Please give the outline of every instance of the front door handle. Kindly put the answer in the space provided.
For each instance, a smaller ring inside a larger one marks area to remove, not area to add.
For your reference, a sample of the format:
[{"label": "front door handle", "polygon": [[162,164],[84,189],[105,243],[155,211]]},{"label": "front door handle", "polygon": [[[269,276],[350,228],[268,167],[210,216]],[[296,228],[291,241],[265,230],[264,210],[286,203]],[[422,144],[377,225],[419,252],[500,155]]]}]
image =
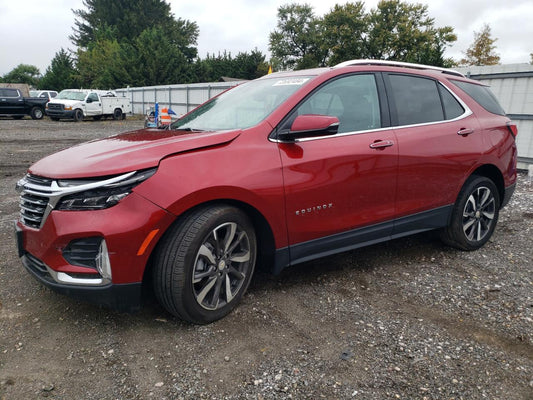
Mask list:
[{"label": "front door handle", "polygon": [[395,145],[394,144],[394,142],[390,140],[377,140],[369,145],[370,148],[373,149],[381,149]]},{"label": "front door handle", "polygon": [[474,129],[466,128],[461,128],[457,133],[458,135],[463,136],[467,136],[473,133],[474,133]]}]

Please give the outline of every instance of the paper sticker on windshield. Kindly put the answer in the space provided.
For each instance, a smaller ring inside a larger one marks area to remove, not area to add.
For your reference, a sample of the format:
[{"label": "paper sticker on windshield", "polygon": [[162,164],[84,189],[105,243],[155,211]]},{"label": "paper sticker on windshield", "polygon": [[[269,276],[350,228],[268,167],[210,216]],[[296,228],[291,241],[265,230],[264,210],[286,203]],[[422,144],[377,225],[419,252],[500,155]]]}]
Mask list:
[{"label": "paper sticker on windshield", "polygon": [[292,85],[301,86],[311,78],[290,78],[286,79],[279,80],[272,86],[290,86]]}]

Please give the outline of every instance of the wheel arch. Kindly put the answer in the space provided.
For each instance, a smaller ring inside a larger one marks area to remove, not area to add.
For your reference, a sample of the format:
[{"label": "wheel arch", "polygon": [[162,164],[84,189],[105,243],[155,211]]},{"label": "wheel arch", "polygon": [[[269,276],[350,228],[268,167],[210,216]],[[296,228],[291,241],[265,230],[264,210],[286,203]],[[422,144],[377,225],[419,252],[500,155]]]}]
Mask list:
[{"label": "wheel arch", "polygon": [[275,244],[274,235],[269,223],[262,213],[254,207],[244,202],[232,199],[219,199],[204,202],[196,205],[186,210],[175,219],[160,236],[157,242],[153,248],[143,273],[143,287],[149,288],[152,285],[148,284],[151,277],[151,271],[153,268],[153,260],[158,250],[163,239],[172,226],[179,223],[190,214],[201,208],[207,208],[211,206],[233,206],[244,212],[250,220],[255,230],[257,243],[257,260],[255,269],[268,271],[272,270],[274,264]]},{"label": "wheel arch", "polygon": [[490,164],[486,164],[479,167],[473,171],[471,175],[483,176],[493,181],[496,186],[497,187],[500,201],[500,208],[501,208],[505,193],[505,185],[503,175],[499,169],[494,165]]}]

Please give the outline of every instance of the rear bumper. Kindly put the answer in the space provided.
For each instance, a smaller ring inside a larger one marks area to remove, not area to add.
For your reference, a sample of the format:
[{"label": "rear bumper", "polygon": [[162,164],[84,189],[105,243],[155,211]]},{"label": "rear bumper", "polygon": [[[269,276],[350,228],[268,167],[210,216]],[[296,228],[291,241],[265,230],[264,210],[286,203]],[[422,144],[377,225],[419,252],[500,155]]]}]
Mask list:
[{"label": "rear bumper", "polygon": [[116,284],[108,284],[104,286],[81,286],[61,284],[55,281],[48,271],[48,268],[39,260],[25,252],[20,259],[28,272],[43,285],[58,293],[66,295],[77,299],[95,304],[102,305],[120,312],[134,312],[139,310],[141,306],[142,283]]},{"label": "rear bumper", "polygon": [[501,208],[505,207],[509,202],[514,192],[516,187],[516,183],[513,184],[509,186],[510,187],[505,188],[504,195],[501,204]]}]

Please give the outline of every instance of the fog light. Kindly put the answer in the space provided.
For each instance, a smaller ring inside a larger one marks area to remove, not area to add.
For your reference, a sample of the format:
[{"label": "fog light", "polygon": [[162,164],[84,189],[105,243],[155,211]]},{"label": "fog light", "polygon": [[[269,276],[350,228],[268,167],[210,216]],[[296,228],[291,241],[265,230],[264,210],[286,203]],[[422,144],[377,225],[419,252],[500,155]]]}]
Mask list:
[{"label": "fog light", "polygon": [[104,241],[102,239],[99,249],[98,253],[96,257],[96,266],[98,271],[103,279],[111,281],[112,277],[111,266],[109,258],[109,255],[105,239]]}]

